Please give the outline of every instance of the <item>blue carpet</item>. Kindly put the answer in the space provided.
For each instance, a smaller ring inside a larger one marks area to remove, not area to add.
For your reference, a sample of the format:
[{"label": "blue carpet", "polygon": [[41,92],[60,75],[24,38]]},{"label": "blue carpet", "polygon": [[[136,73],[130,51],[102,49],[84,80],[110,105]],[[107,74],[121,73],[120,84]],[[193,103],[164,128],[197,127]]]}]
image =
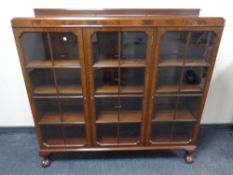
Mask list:
[{"label": "blue carpet", "polygon": [[198,141],[198,149],[194,157],[195,163],[191,165],[186,165],[183,158],[184,154],[184,151],[145,151],[123,152],[108,152],[86,153],[75,153],[57,154],[52,157],[54,160],[49,168],[44,169],[40,167],[41,159],[38,155],[38,146],[34,132],[0,132],[0,175],[64,175],[71,175],[75,174],[86,175],[157,175],[169,175],[173,174],[178,175],[233,175],[233,137],[230,136],[230,130],[221,128],[208,128],[206,129],[202,129]]}]

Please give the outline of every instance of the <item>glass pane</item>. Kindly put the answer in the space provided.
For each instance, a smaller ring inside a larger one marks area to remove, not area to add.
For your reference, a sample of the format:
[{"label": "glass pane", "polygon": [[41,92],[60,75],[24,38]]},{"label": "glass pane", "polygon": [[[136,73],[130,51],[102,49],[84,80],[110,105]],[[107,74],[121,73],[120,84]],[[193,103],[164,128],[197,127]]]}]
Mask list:
[{"label": "glass pane", "polygon": [[187,38],[187,36],[188,32],[167,32],[161,37],[160,44],[160,51],[159,60],[159,64],[163,65],[181,65],[183,61],[184,55],[185,45]]},{"label": "glass pane", "polygon": [[147,37],[145,33],[143,32],[122,32],[123,41],[122,52],[122,59],[144,59],[146,58],[147,42]]},{"label": "glass pane", "polygon": [[172,141],[183,142],[187,142],[191,141],[193,131],[195,124],[194,122],[176,122],[178,123],[174,123],[174,127],[173,132]]},{"label": "glass pane", "polygon": [[42,135],[42,139],[45,146],[57,146],[64,145],[64,141],[62,133],[62,126],[58,125],[42,125],[44,126],[40,126],[41,131]]},{"label": "glass pane", "polygon": [[36,95],[53,95],[57,93],[56,90],[53,73],[52,69],[28,69],[28,71],[31,83],[31,86],[33,90],[33,94]]},{"label": "glass pane", "polygon": [[35,103],[36,107],[39,117],[39,122],[40,124],[59,123],[61,122],[60,110],[59,109],[58,99],[35,99]]},{"label": "glass pane", "polygon": [[120,110],[119,114],[119,118],[121,123],[130,123],[141,122],[142,114],[143,98],[141,97],[121,97],[120,100],[120,106],[119,110]]},{"label": "glass pane", "polygon": [[99,62],[99,61],[104,63],[113,62],[117,62],[118,60],[119,53],[118,52],[118,41],[119,35],[118,37],[119,32],[95,32],[93,36],[92,37],[93,58],[94,63]]},{"label": "glass pane", "polygon": [[154,101],[154,114],[152,120],[158,122],[174,121],[173,120],[175,115],[175,111],[178,97],[174,96],[162,96],[160,97],[156,97]]},{"label": "glass pane", "polygon": [[65,144],[68,145],[84,145],[86,144],[85,125],[67,125],[63,127],[64,131]]},{"label": "glass pane", "polygon": [[197,118],[201,97],[202,96],[183,96],[185,97],[180,97],[179,100],[175,118],[175,120],[184,121],[195,121]]},{"label": "glass pane", "polygon": [[65,99],[59,99],[60,103],[61,103],[62,113],[62,119],[63,123],[75,123],[84,124],[85,120],[84,119],[84,109],[83,100],[78,98],[69,98]]},{"label": "glass pane", "polygon": [[162,68],[158,68],[157,83],[157,85],[156,92],[161,93],[169,93],[178,92],[179,88],[180,79],[181,73],[181,68],[177,67],[168,67],[170,68],[160,67]]},{"label": "glass pane", "polygon": [[59,65],[59,61],[75,61],[77,62],[79,58],[79,53],[77,43],[77,38],[75,34],[68,32],[52,32],[50,33],[51,39],[51,41],[53,54],[55,64],[57,60]]},{"label": "glass pane", "polygon": [[118,68],[100,68],[98,69],[94,69],[94,76],[95,90],[96,94],[107,94],[118,93],[118,76]]},{"label": "glass pane", "polygon": [[208,69],[207,67],[185,67],[184,72],[184,76],[181,89],[181,92],[202,92],[205,84],[205,81]]},{"label": "glass pane", "polygon": [[165,123],[152,123],[152,131],[151,136],[152,142],[158,143],[161,142],[169,142],[171,137],[172,127],[172,123],[167,122]]},{"label": "glass pane", "polygon": [[143,93],[144,91],[144,75],[145,69],[143,68],[121,68],[120,71],[120,78],[121,76],[120,83],[121,87],[120,88],[120,92],[123,93]]},{"label": "glass pane", "polygon": [[212,32],[191,32],[191,38],[188,51],[188,62],[191,63],[189,62],[205,63],[205,62],[209,63],[209,61],[213,47],[214,43],[215,34]]},{"label": "glass pane", "polygon": [[23,33],[20,39],[21,40],[21,44],[25,58],[27,66],[35,66],[52,65],[51,58],[49,52],[47,33],[45,32],[31,32],[29,33]]},{"label": "glass pane", "polygon": [[80,69],[74,68],[64,69],[58,68],[60,69],[55,69],[55,71],[58,87],[59,94],[66,95],[77,95],[82,94],[81,82],[81,78]]},{"label": "glass pane", "polygon": [[138,123],[121,123],[119,127],[119,144],[135,144],[139,143],[140,135],[140,124]]},{"label": "glass pane", "polygon": [[96,119],[97,123],[101,123],[118,122],[118,110],[119,110],[121,106],[120,106],[118,98],[95,98],[96,110]]},{"label": "glass pane", "polygon": [[114,145],[118,144],[118,133],[117,135],[118,125],[116,124],[98,124],[97,127],[97,143],[104,145]]}]

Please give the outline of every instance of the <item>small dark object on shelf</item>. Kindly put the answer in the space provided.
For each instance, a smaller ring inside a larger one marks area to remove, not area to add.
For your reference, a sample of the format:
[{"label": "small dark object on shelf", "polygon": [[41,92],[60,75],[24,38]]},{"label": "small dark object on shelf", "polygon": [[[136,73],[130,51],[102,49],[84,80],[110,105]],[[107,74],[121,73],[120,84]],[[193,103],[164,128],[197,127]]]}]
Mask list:
[{"label": "small dark object on shelf", "polygon": [[189,84],[198,84],[200,82],[200,78],[198,76],[195,72],[196,71],[191,70],[187,70],[185,74],[185,81]]}]

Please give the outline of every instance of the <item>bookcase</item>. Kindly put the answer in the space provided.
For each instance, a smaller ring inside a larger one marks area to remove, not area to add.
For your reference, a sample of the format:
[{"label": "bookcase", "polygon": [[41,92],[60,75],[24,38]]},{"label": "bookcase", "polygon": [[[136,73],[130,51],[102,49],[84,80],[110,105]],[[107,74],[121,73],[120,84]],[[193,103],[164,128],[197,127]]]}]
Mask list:
[{"label": "bookcase", "polygon": [[186,153],[185,159],[188,164],[193,162],[192,155],[196,148],[196,142],[202,113],[207,95],[224,24],[224,18],[204,18],[198,17],[199,9],[153,10],[138,9],[134,10],[100,10],[80,11],[56,9],[35,9],[36,17],[28,18],[13,18],[12,25],[21,65],[37,133],[39,145],[39,153],[43,157],[42,166],[47,167],[50,163],[49,155],[58,152],[99,151],[184,149]]}]

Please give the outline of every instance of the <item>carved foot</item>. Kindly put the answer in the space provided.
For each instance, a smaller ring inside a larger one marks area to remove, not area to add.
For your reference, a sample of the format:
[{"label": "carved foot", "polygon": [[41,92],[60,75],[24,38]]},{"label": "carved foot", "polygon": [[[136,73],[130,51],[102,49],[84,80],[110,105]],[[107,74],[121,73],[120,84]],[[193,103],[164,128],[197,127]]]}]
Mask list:
[{"label": "carved foot", "polygon": [[42,161],[42,167],[45,168],[49,167],[51,163],[50,159],[48,158],[44,158]]},{"label": "carved foot", "polygon": [[193,156],[192,156],[194,152],[194,150],[186,150],[185,158],[185,162],[188,164],[190,164],[194,163]]}]

